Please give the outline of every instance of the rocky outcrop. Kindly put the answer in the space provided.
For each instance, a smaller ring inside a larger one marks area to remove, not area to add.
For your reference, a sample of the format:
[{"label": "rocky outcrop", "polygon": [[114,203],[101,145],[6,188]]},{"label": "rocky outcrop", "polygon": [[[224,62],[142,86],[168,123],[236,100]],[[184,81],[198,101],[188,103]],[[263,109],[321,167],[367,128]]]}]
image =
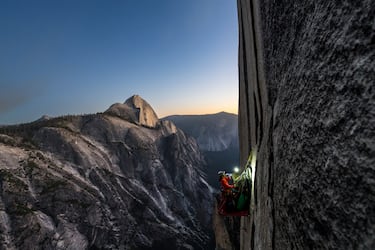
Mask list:
[{"label": "rocky outcrop", "polygon": [[[126,108],[121,109],[121,116],[109,112],[93,115],[60,117],[17,126],[8,126],[0,128],[0,243],[1,249],[209,249],[213,244],[212,219],[213,203],[211,191],[201,172],[204,163],[203,158],[194,139],[187,136],[170,122],[161,122],[155,127],[154,117],[145,103],[133,98],[131,102],[136,108],[130,109],[130,103],[125,104]],[[138,122],[144,126],[137,125],[133,119],[134,109],[143,110]],[[130,117],[129,121],[124,117]]]},{"label": "rocky outcrop", "polygon": [[375,249],[375,209],[375,158],[374,132],[375,114],[374,76],[375,72],[374,22],[375,6],[372,1],[278,1],[238,0],[239,26],[239,56],[240,90],[239,125],[241,156],[241,166],[245,164],[251,149],[257,150],[257,161],[254,170],[255,176],[254,195],[252,201],[251,216],[242,220],[241,249]]},{"label": "rocky outcrop", "polygon": [[124,104],[117,103],[112,105],[105,113],[117,116],[133,123],[147,127],[154,128],[158,125],[159,120],[155,112],[151,106],[144,100],[138,95],[135,95],[126,100]]}]

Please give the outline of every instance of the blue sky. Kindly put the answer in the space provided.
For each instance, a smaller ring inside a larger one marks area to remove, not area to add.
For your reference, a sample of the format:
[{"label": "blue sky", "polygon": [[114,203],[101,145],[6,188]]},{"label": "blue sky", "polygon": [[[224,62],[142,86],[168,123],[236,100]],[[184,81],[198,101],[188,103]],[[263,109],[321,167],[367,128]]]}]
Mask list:
[{"label": "blue sky", "polygon": [[41,1],[37,0],[0,0],[0,124],[11,124],[32,121],[44,115],[55,116],[67,114],[80,114],[101,112],[106,110],[111,104],[124,101],[134,94],[138,94],[152,105],[159,117],[174,114],[204,114],[224,111],[236,113],[238,104],[238,80],[237,59],[238,35],[236,1],[232,0],[53,0]]}]

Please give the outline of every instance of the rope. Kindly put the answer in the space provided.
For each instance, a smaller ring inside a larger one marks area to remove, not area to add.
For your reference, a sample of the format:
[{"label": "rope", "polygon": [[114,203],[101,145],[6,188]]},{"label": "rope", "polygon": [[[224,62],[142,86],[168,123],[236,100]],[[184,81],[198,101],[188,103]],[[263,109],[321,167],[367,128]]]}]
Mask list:
[{"label": "rope", "polygon": [[255,206],[254,193],[255,188],[254,185],[254,181],[253,176],[255,175],[256,161],[257,152],[257,148],[256,147],[251,150],[251,151],[249,155],[245,166],[243,171],[242,172],[234,181],[236,186],[240,187],[240,192],[242,192],[246,182],[249,181],[250,183],[250,210],[254,210]]}]

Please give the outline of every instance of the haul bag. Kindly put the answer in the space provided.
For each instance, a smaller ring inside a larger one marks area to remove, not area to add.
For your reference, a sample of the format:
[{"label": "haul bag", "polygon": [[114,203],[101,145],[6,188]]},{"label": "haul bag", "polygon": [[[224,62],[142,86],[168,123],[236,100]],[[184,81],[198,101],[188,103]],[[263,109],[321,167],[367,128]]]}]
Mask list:
[{"label": "haul bag", "polygon": [[241,193],[238,199],[237,204],[237,210],[241,211],[242,210],[246,209],[246,205],[248,204],[249,198],[248,196],[242,193]]}]

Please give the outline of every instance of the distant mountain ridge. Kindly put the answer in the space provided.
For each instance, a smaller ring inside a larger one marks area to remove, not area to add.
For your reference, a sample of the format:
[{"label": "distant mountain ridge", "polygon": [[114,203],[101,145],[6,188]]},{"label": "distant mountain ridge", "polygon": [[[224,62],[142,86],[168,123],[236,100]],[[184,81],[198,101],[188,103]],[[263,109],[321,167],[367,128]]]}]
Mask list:
[{"label": "distant mountain ridge", "polygon": [[39,249],[209,249],[213,239],[212,224],[213,201],[210,186],[206,183],[202,170],[206,164],[195,140],[184,133],[171,122],[159,120],[150,105],[138,96],[133,96],[123,104],[115,104],[103,113],[80,116],[67,116],[40,120],[30,123],[0,128],[0,214],[0,247],[6,249],[28,249],[32,246]]},{"label": "distant mountain ridge", "polygon": [[237,115],[225,112],[219,112],[221,113],[202,115],[173,115],[162,118],[162,120],[170,120],[178,127],[188,134],[192,136],[196,139],[201,150],[206,151],[222,151],[231,148],[238,148],[238,117]]}]

